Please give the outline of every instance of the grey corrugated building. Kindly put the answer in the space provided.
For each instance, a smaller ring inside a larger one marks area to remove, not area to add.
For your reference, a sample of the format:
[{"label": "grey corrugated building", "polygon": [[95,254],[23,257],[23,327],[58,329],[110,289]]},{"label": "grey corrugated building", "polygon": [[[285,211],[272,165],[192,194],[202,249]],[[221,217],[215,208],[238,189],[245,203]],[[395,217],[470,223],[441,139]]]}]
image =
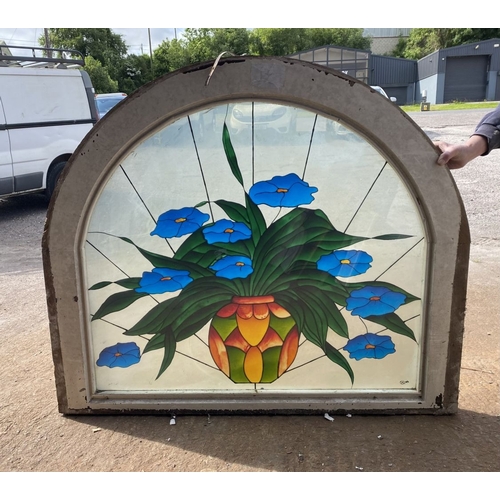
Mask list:
[{"label": "grey corrugated building", "polygon": [[412,60],[375,55],[370,51],[329,45],[303,51],[293,54],[289,57],[324,65],[342,72],[360,80],[369,85],[378,85],[384,88],[390,96],[396,97],[398,104],[406,104],[415,102],[415,86],[417,79],[417,62]]},{"label": "grey corrugated building", "polygon": [[484,41],[438,50],[418,61],[417,101],[420,100],[420,96],[424,90],[427,94],[427,101],[436,104],[457,101],[469,101],[500,100],[500,39],[492,39]]},{"label": "grey corrugated building", "polygon": [[376,55],[369,51],[328,45],[296,53],[288,57],[312,62],[334,68],[362,81],[369,85],[377,85],[383,87],[390,97],[395,96],[399,105],[421,102],[424,91],[428,103],[435,104],[457,101],[493,101],[500,100],[500,38],[483,41],[439,50],[423,58],[419,61]]},{"label": "grey corrugated building", "polygon": [[416,98],[417,66],[417,61],[413,60],[375,55],[371,55],[370,60],[370,73],[369,84],[383,87],[389,96],[397,98],[397,103],[401,105],[415,102]]}]

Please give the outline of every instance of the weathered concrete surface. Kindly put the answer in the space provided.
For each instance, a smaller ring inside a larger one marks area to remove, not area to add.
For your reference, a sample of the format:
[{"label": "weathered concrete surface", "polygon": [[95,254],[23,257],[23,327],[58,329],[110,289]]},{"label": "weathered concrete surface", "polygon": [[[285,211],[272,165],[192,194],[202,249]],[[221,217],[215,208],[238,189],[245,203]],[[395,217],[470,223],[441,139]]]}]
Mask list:
[{"label": "weathered concrete surface", "polygon": [[[170,417],[140,416],[122,416],[64,417],[58,414],[41,261],[40,243],[46,207],[36,196],[0,202],[0,428],[0,471],[358,471],[414,471],[500,471],[500,230],[499,190],[500,182],[500,155],[498,151],[454,173],[468,213],[472,236],[467,312],[460,386],[459,413],[454,416],[368,416],[336,417],[332,423],[320,416],[296,416],[284,417],[214,416],[178,417],[176,425],[169,425]],[[435,113],[415,114],[415,119],[433,139],[464,140],[484,111]]]}]

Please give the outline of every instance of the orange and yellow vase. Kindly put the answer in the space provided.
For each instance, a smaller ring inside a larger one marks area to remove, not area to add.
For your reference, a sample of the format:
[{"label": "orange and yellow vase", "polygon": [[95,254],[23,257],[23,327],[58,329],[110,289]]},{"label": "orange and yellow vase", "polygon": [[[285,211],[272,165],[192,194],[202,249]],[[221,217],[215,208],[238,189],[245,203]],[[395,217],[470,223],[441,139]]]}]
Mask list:
[{"label": "orange and yellow vase", "polygon": [[276,302],[273,296],[262,296],[258,297],[233,297],[232,302],[221,308],[211,322],[209,333],[209,345],[212,358],[220,370],[235,383],[271,383],[281,376],[292,364],[297,354],[299,342],[299,333],[296,323],[288,311]]}]

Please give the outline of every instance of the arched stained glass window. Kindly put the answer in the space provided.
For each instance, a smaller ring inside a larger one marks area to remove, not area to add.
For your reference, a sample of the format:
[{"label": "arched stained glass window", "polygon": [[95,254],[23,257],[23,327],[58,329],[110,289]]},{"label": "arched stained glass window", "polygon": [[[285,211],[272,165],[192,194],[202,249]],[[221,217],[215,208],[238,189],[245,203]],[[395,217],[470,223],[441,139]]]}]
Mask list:
[{"label": "arched stained glass window", "polygon": [[[448,172],[431,168],[432,148],[416,127],[388,100],[344,76],[309,65],[289,65],[286,61],[250,59],[217,68],[208,86],[203,83],[202,71],[169,76],[155,86],[138,93],[108,115],[83,144],[54,204],[54,214],[64,202],[64,189],[91,164],[91,178],[80,201],[82,209],[74,242],[81,338],[77,351],[82,353],[87,400],[78,404],[90,409],[131,408],[249,410],[338,409],[435,411],[442,409],[443,387],[451,361],[432,352],[437,342],[449,342],[446,326],[450,321],[456,261],[437,271],[432,266],[459,247],[449,239],[464,226],[461,204]],[[451,217],[430,197],[437,187],[455,212],[446,234],[439,233],[446,222],[434,221],[433,216]],[[437,384],[427,379],[433,370],[442,377]],[[310,93],[304,87],[304,81],[313,81]]]}]

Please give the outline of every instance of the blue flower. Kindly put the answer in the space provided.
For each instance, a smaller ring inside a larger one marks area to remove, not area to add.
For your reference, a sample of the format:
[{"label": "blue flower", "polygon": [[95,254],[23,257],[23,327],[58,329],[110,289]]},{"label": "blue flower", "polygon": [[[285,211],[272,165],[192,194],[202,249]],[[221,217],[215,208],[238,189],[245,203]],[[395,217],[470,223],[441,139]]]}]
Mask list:
[{"label": "blue flower", "polygon": [[139,362],[141,357],[139,348],[135,342],[130,342],[128,343],[117,343],[116,345],[105,348],[100,354],[99,358],[96,362],[97,366],[107,366],[111,368],[119,367],[122,368],[126,368]]},{"label": "blue flower", "polygon": [[353,291],[347,299],[347,310],[352,311],[351,314],[365,318],[374,315],[382,315],[393,312],[406,301],[406,297],[403,293],[394,292],[385,287],[367,286]]},{"label": "blue flower", "polygon": [[140,287],[135,289],[136,292],[141,292],[153,294],[172,292],[182,289],[193,280],[189,275],[189,271],[179,270],[174,270],[166,268],[156,268],[151,272],[144,272],[142,278],[139,283]]},{"label": "blue flower", "polygon": [[204,228],[203,233],[207,242],[210,244],[222,242],[223,243],[233,243],[240,240],[249,239],[251,236],[251,232],[247,225],[243,223],[230,221],[232,220],[223,219],[218,221],[212,226]]},{"label": "blue flower", "polygon": [[315,187],[310,187],[309,184],[303,181],[295,173],[291,173],[284,176],[274,176],[271,180],[258,182],[250,188],[249,195],[253,202],[257,204],[264,204],[273,207],[296,207],[303,204],[310,204],[315,198],[311,195],[319,190]]},{"label": "blue flower", "polygon": [[216,271],[216,276],[232,279],[239,278],[245,278],[250,275],[253,271],[251,260],[249,258],[242,256],[226,256],[217,261],[211,268],[212,270]]},{"label": "blue flower", "polygon": [[334,276],[347,277],[355,276],[365,272],[371,267],[372,257],[364,251],[348,250],[337,250],[330,254],[321,257],[317,263],[317,268],[320,270],[325,271]]},{"label": "blue flower", "polygon": [[192,233],[198,229],[209,219],[209,215],[204,213],[193,207],[187,207],[180,209],[172,209],[160,215],[155,229],[149,234],[153,235],[157,235],[163,238],[181,237],[181,236]]},{"label": "blue flower", "polygon": [[361,335],[350,340],[343,349],[349,352],[349,358],[359,360],[366,358],[381,359],[388,355],[396,352],[394,344],[389,336],[378,335],[370,333],[366,333],[365,335]]}]

